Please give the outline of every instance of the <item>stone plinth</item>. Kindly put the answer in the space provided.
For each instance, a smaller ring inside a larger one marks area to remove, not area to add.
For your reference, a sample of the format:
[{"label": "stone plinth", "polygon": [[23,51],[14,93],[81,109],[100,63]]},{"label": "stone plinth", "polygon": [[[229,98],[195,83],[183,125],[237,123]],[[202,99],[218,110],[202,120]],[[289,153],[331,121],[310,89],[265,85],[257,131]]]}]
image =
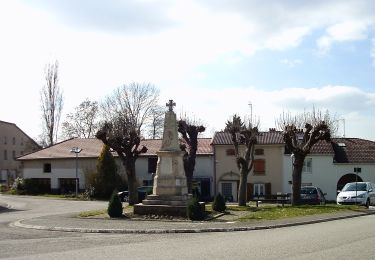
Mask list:
[{"label": "stone plinth", "polygon": [[158,151],[157,154],[159,158],[158,161],[156,174],[154,178],[153,193],[155,195],[168,195],[172,196],[179,195],[186,195],[188,192],[187,187],[187,183],[183,163],[183,151]]},{"label": "stone plinth", "polygon": [[183,162],[183,157],[184,153],[180,149],[178,139],[177,123],[176,116],[172,109],[174,104],[171,100],[168,105],[170,110],[166,112],[165,116],[163,137],[161,149],[157,152],[158,158],[156,173],[153,186],[153,194],[148,196],[139,204],[134,205],[134,214],[149,214],[179,216],[186,216],[186,212],[187,202],[190,197],[188,194],[187,183]]}]

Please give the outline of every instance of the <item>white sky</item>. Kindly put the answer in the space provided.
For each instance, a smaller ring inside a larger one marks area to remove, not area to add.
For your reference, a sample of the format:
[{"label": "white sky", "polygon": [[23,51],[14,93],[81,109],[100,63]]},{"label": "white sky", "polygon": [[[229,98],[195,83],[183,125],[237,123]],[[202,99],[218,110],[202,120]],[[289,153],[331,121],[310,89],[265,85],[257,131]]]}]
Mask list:
[{"label": "white sky", "polygon": [[38,0],[20,1],[2,0],[0,4],[0,83],[1,89],[0,120],[16,123],[24,131],[35,139],[41,132],[40,91],[44,83],[44,68],[47,63],[57,59],[60,65],[60,85],[64,93],[64,103],[63,116],[86,98],[99,101],[121,84],[133,82],[151,82],[161,90],[161,105],[173,98],[177,104],[177,113],[183,111],[201,120],[207,127],[206,136],[212,136],[214,131],[223,129],[228,118],[235,113],[245,116],[250,115],[250,103],[264,130],[275,126],[275,118],[284,111],[301,112],[314,106],[322,110],[328,109],[331,113],[345,119],[346,137],[357,137],[375,140],[375,98],[374,77],[375,39],[375,1],[249,1],[245,0],[223,1],[171,1],[165,0],[113,1],[86,0],[46,1]]}]

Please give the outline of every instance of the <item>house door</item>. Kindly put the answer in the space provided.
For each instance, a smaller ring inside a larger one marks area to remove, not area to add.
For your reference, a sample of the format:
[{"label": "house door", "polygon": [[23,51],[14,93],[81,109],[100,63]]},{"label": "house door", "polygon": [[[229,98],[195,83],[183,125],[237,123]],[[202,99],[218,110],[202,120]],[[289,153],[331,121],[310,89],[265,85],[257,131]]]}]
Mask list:
[{"label": "house door", "polygon": [[[75,192],[76,184],[76,179],[74,178],[59,178],[59,183],[60,193],[62,194],[73,193]],[[79,178],[78,180],[78,188],[79,186]]]},{"label": "house door", "polygon": [[222,195],[229,201],[233,201],[232,183],[233,182],[223,182],[221,185],[222,191]]},{"label": "house door", "polygon": [[205,201],[206,201],[210,200],[211,196],[210,188],[211,182],[210,184],[210,180],[209,178],[205,179],[207,178],[201,180],[201,198]]}]

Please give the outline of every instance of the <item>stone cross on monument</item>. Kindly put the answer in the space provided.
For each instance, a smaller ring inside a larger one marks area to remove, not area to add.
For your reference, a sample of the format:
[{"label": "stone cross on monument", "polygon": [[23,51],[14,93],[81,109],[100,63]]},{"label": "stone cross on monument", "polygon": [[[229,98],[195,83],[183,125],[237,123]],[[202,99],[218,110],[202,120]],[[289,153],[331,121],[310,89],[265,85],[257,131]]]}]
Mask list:
[{"label": "stone cross on monument", "polygon": [[167,102],[166,105],[169,109],[170,112],[174,111],[173,110],[173,106],[177,106],[176,105],[175,101],[174,103],[173,100],[169,100],[168,104]]}]

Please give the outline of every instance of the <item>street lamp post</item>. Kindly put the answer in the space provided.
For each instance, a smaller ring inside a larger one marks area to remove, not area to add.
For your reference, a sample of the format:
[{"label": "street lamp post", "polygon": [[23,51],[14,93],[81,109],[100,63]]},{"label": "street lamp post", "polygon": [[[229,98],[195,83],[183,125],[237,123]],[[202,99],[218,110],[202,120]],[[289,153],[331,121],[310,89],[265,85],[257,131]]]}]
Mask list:
[{"label": "street lamp post", "polygon": [[78,155],[82,150],[81,148],[77,147],[73,147],[70,152],[71,152],[76,154],[76,173],[75,178],[76,176],[75,181],[75,195],[77,198],[78,194]]},{"label": "street lamp post", "polygon": [[291,196],[290,200],[291,198],[291,204],[293,201],[293,195],[294,197],[293,190],[293,185],[295,185],[293,182],[293,176],[294,164],[295,156],[293,152],[291,155],[291,162],[292,174],[291,189]]}]

